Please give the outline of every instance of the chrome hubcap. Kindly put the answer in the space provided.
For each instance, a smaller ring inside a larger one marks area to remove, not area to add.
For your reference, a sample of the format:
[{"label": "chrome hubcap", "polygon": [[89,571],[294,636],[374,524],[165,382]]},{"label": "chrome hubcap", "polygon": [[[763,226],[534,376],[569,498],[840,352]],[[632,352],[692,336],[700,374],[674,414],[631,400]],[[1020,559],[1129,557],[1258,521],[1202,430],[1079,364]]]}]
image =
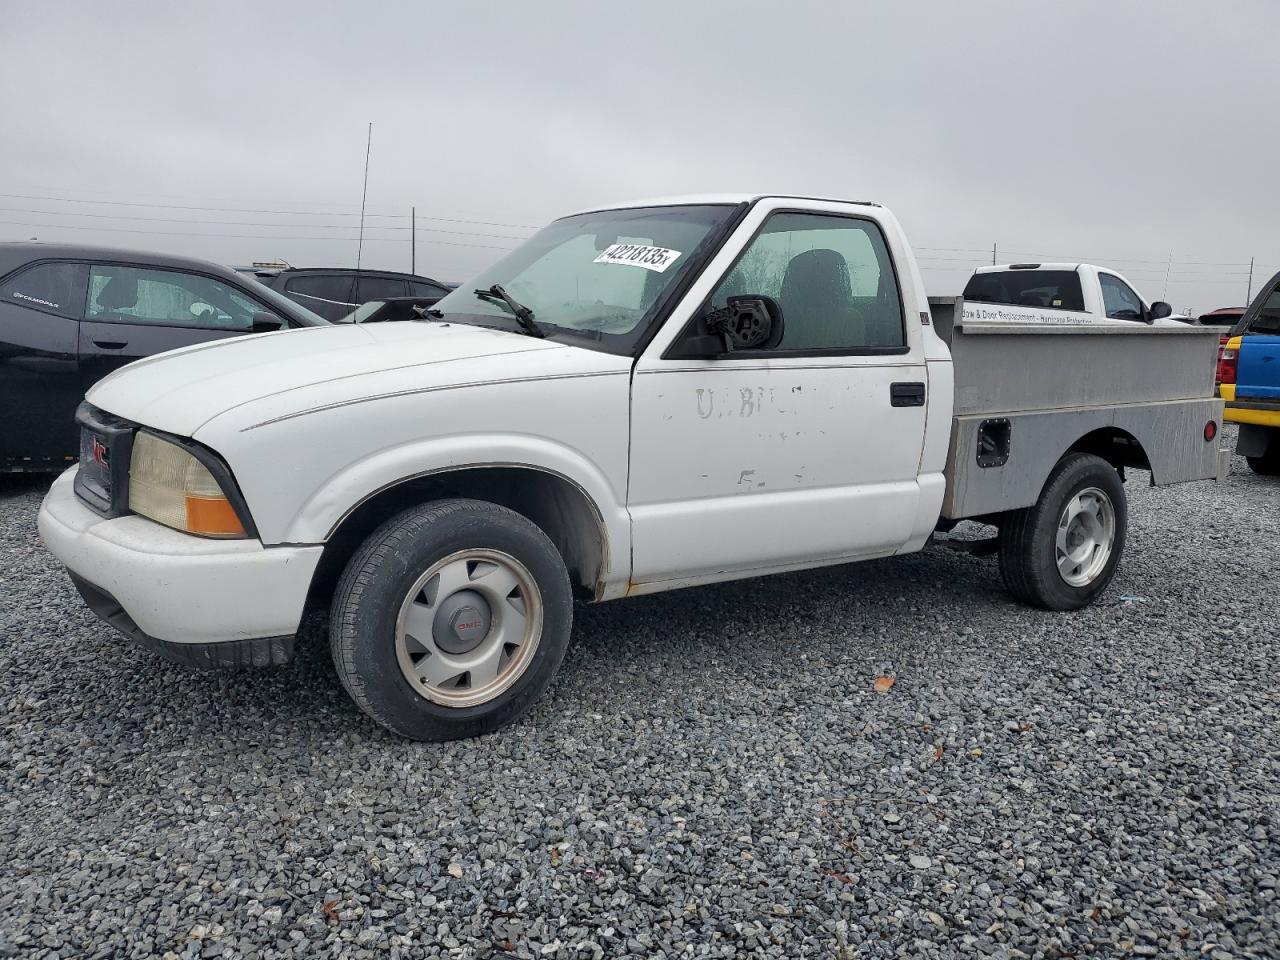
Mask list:
[{"label": "chrome hubcap", "polygon": [[1086,586],[1095,580],[1105,568],[1112,553],[1115,535],[1115,511],[1111,500],[1106,493],[1095,487],[1089,487],[1079,492],[1066,504],[1058,525],[1055,544],[1055,561],[1060,575],[1067,584],[1076,587]]},{"label": "chrome hubcap", "polygon": [[509,688],[525,672],[539,644],[542,624],[542,599],[531,574],[517,559],[499,551],[478,549],[457,552],[435,563],[417,579],[401,605],[395,636],[397,660],[405,677],[417,691],[431,701],[453,707],[471,706],[489,701]]}]

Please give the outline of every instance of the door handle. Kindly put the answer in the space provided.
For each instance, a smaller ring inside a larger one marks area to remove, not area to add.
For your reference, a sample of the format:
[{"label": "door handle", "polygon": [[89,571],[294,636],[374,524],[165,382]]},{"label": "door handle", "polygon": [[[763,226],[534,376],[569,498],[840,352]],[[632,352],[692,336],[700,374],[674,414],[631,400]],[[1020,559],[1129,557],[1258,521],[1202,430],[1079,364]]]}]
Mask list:
[{"label": "door handle", "polygon": [[890,393],[891,407],[925,406],[925,384],[921,382],[898,382],[890,384]]},{"label": "door handle", "polygon": [[122,349],[128,346],[128,341],[101,340],[95,339],[92,341],[99,347],[105,349]]}]

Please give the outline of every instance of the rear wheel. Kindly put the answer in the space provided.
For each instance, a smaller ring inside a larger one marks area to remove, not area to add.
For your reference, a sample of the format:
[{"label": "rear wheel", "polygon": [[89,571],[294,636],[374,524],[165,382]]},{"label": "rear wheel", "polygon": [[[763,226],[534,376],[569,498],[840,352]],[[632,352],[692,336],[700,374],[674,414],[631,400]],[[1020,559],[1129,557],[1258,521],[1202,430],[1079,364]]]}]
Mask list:
[{"label": "rear wheel", "polygon": [[1272,476],[1280,475],[1280,430],[1271,430],[1269,434],[1266,450],[1261,456],[1250,456],[1246,458],[1251,469],[1259,475]]},{"label": "rear wheel", "polygon": [[1012,513],[1000,527],[999,558],[1002,577],[1007,589],[1017,598],[1031,605],[1054,610],[1075,610],[1092,602],[1112,581],[1122,552],[1127,528],[1127,499],[1117,471],[1103,459],[1089,454],[1068,454],[1055,466],[1036,505]]},{"label": "rear wheel", "polygon": [[448,500],[417,507],[392,518],[370,536],[350,561],[336,589],[331,616],[331,649],[340,679],[356,703],[380,724],[404,736],[424,740],[443,740],[478,735],[495,729],[522,714],[545,690],[563,658],[572,622],[572,592],[562,557],[545,534],[525,517],[492,503],[470,500]]}]

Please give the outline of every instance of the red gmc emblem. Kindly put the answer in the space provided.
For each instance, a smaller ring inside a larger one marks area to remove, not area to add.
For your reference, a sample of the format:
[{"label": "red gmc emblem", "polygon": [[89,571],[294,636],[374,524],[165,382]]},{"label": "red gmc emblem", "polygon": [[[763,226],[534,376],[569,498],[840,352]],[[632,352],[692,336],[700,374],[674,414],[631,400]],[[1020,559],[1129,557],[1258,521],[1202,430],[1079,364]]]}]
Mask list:
[{"label": "red gmc emblem", "polygon": [[91,452],[92,458],[96,464],[104,468],[108,466],[109,460],[107,447],[99,438],[94,437],[92,443]]}]

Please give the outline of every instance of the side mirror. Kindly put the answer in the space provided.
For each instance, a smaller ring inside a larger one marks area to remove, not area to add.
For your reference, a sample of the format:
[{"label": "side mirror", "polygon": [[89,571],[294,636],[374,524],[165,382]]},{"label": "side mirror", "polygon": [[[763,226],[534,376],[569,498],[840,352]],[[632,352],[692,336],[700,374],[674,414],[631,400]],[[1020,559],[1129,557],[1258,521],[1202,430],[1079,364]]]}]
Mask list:
[{"label": "side mirror", "polygon": [[251,328],[252,332],[267,332],[281,329],[284,325],[283,319],[273,313],[265,312],[258,312],[253,315]]},{"label": "side mirror", "polygon": [[781,342],[783,330],[782,308],[774,298],[762,295],[739,295],[729,297],[725,308],[710,312],[705,321],[709,331],[724,334],[734,351],[773,347]]},{"label": "side mirror", "polygon": [[774,298],[762,295],[738,295],[729,297],[724,308],[706,311],[699,319],[699,326],[707,332],[686,336],[669,356],[673,358],[692,359],[722,356],[731,351],[776,347],[781,342],[783,331],[783,317],[781,307]]},{"label": "side mirror", "polygon": [[1173,312],[1171,305],[1163,301],[1156,301],[1151,304],[1149,314],[1151,320],[1163,319],[1169,317]]},{"label": "side mirror", "polygon": [[703,359],[719,357],[726,353],[725,337],[721,334],[698,334],[684,337],[668,355],[674,359]]}]

